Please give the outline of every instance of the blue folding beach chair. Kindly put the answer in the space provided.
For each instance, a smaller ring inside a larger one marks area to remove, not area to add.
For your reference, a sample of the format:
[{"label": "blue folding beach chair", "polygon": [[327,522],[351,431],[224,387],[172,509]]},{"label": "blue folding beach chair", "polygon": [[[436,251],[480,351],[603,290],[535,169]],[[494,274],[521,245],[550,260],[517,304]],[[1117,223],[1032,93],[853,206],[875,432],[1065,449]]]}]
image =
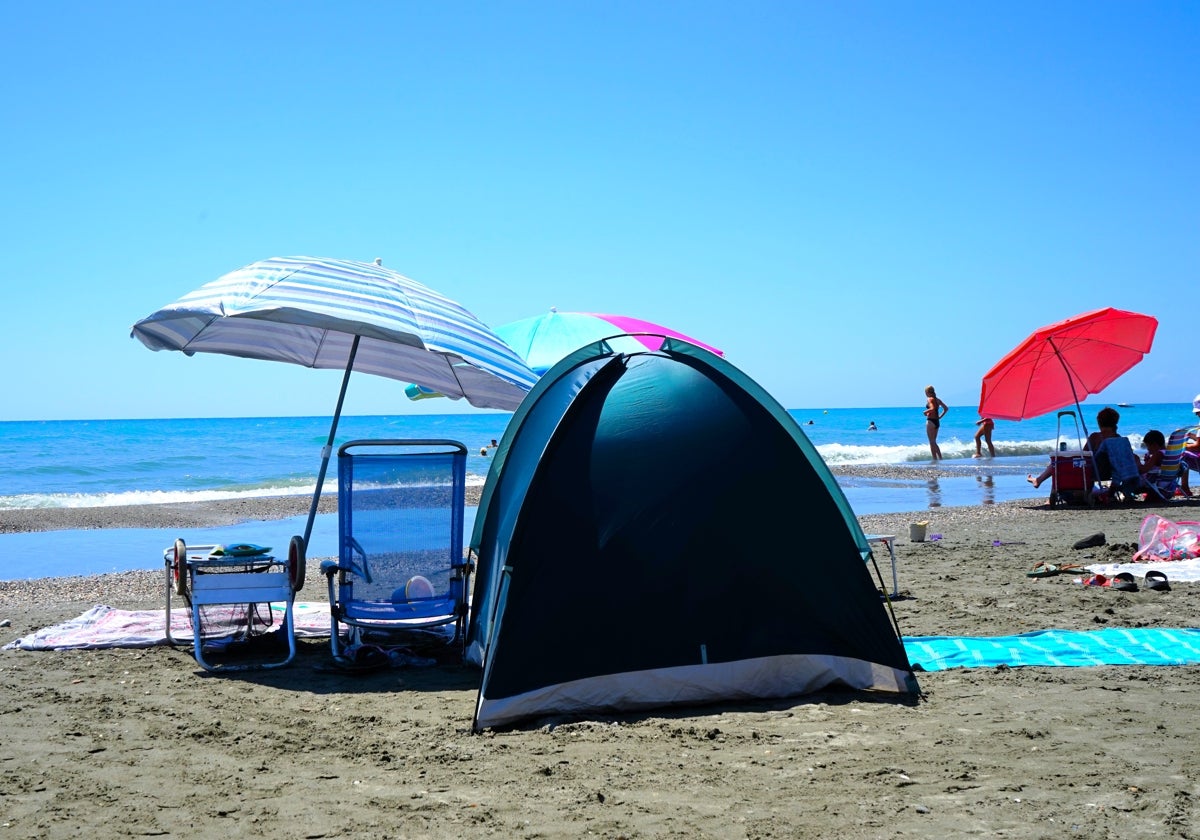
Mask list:
[{"label": "blue folding beach chair", "polygon": [[466,448],[461,442],[445,440],[354,440],[341,446],[338,453],[339,558],[320,564],[327,579],[331,613],[331,643],[335,662],[355,664],[361,651],[377,654],[387,649],[426,643],[451,644],[464,638],[471,567],[463,554]]}]

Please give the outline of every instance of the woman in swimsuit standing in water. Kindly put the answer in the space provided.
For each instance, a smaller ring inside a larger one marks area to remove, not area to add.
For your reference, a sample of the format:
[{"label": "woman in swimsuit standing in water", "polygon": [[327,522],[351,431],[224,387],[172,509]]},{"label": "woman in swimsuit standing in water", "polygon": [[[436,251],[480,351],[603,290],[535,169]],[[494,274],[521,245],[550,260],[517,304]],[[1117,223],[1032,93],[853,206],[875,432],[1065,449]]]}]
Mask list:
[{"label": "woman in swimsuit standing in water", "polygon": [[942,454],[937,442],[937,438],[940,426],[940,421],[949,410],[947,404],[937,397],[934,386],[930,385],[925,388],[925,393],[927,400],[924,412],[926,419],[926,429],[932,456],[935,461],[943,458]]}]

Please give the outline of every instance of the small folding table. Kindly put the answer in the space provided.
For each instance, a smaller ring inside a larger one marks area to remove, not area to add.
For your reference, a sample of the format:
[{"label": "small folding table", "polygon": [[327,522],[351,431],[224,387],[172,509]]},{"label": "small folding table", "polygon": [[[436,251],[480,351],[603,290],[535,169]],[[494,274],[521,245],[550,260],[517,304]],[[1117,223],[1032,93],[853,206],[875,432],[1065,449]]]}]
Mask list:
[{"label": "small folding table", "polygon": [[893,584],[891,597],[896,598],[899,593],[898,589],[897,558],[894,547],[896,535],[877,535],[867,534],[866,538],[869,544],[882,544],[886,546],[890,556]]}]

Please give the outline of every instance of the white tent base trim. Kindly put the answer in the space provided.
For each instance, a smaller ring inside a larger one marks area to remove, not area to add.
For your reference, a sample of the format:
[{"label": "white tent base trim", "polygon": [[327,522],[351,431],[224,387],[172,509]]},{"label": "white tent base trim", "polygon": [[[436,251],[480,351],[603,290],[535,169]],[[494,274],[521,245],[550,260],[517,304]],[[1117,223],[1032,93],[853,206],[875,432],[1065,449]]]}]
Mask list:
[{"label": "white tent base trim", "polygon": [[851,658],[827,655],[791,654],[721,663],[693,665],[604,675],[556,684],[506,698],[488,698],[481,692],[476,709],[475,732],[533,717],[598,713],[616,713],[678,705],[699,705],[718,702],[776,699],[805,695],[833,686],[894,693],[910,692],[910,672]]}]

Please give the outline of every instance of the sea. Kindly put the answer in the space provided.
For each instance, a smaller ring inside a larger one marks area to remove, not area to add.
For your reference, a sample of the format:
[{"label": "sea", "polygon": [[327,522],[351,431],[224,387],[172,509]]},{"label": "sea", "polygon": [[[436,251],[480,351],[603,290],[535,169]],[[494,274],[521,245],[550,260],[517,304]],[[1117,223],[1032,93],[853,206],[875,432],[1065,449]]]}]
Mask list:
[{"label": "sea", "polygon": [[[313,496],[330,422],[329,416],[185,419],[0,421],[0,509],[94,507],[231,499],[288,494]],[[1026,482],[1025,475],[1040,472],[1062,440],[1075,449],[1095,426],[1095,414],[1105,404],[1084,404],[1081,416],[1052,414],[1019,422],[997,421],[993,437],[996,457],[973,458],[977,413],[973,407],[952,406],[940,428],[939,442],[944,458],[934,475],[921,405],[901,407],[861,408],[805,408],[788,410],[829,465],[905,465],[904,477],[837,476],[856,515],[931,511],[939,508],[1045,497]],[[161,568],[164,548],[180,537],[190,544],[247,542],[280,548],[304,529],[306,516],[272,522],[251,522],[215,529],[116,529],[0,534],[0,581]],[[355,439],[440,438],[461,441],[469,447],[468,483],[484,484],[495,440],[500,440],[512,415],[492,411],[439,415],[349,416],[341,418],[334,446]],[[1120,430],[1138,450],[1148,429],[1171,430],[1195,422],[1188,403],[1116,405],[1121,415]],[[318,514],[309,543],[310,557],[336,555],[336,515]],[[331,464],[325,490],[336,487],[336,465]]]}]

